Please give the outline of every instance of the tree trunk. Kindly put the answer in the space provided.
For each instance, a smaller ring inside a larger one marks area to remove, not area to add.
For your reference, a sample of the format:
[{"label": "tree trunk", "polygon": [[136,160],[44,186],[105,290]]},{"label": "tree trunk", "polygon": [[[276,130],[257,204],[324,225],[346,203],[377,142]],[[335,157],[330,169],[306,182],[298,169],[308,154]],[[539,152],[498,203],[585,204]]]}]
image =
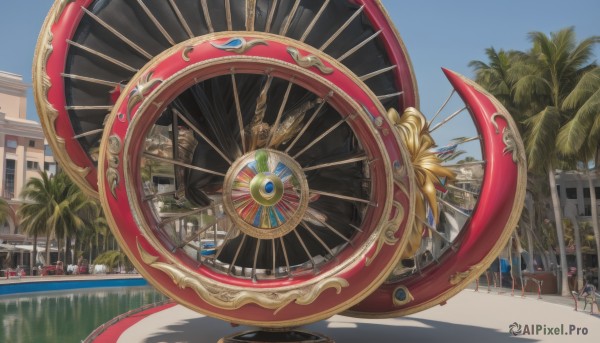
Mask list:
[{"label": "tree trunk", "polygon": [[45,248],[46,255],[46,259],[45,263],[46,265],[50,265],[51,264],[50,257],[50,240],[51,234],[49,231],[47,234]]},{"label": "tree trunk", "polygon": [[[107,233],[103,236],[103,249],[102,253],[106,252],[108,250],[108,246],[109,234]],[[107,232],[107,231],[105,228],[105,232]]]},{"label": "tree trunk", "polygon": [[565,204],[564,213],[565,218],[569,219],[573,228],[573,235],[575,243],[576,254],[577,272],[576,284],[574,290],[579,290],[583,285],[583,266],[581,248],[581,239],[580,230],[577,219],[578,217],[578,211],[574,200],[567,200],[567,203]]},{"label": "tree trunk", "polygon": [[560,290],[562,296],[569,296],[570,294],[567,271],[568,270],[565,245],[560,206],[560,203],[556,188],[555,172],[552,166],[548,164],[548,175],[555,219],[556,230],[557,232],[557,239],[559,247],[560,259],[560,273],[561,277]]},{"label": "tree trunk", "polygon": [[528,246],[528,252],[529,252],[527,264],[528,266],[528,271],[531,273],[535,272],[534,261],[534,248],[532,231],[534,226],[534,217],[535,215],[533,203],[533,198],[532,194],[528,192],[526,196],[526,203],[527,211],[529,215],[529,228],[525,230],[527,238]]},{"label": "tree trunk", "polygon": [[37,264],[37,240],[38,236],[36,232],[33,237],[33,256],[34,257],[30,258],[30,275],[34,276],[33,275],[34,268]]},{"label": "tree trunk", "polygon": [[[592,174],[588,170],[587,174],[588,178],[588,183],[590,190],[591,213],[592,217],[592,223],[594,232],[596,247],[596,256],[598,260],[598,266],[600,266],[600,232],[598,222],[597,204],[596,197],[595,188],[592,181]],[[598,279],[600,283],[600,268],[598,268]]]},{"label": "tree trunk", "polygon": [[68,266],[69,264],[73,264],[73,260],[71,254],[72,246],[71,241],[71,237],[68,235],[67,234],[65,241],[65,266]]},{"label": "tree trunk", "polygon": [[576,249],[577,276],[577,284],[575,287],[575,291],[584,286],[583,273],[582,248],[580,229],[577,219],[579,217],[575,216],[577,217],[571,218],[573,225],[575,239]]},{"label": "tree trunk", "polygon": [[59,239],[57,238],[58,257],[58,260],[56,261],[62,261],[64,266],[64,259],[61,259],[61,254],[62,248],[61,243],[61,239]]}]

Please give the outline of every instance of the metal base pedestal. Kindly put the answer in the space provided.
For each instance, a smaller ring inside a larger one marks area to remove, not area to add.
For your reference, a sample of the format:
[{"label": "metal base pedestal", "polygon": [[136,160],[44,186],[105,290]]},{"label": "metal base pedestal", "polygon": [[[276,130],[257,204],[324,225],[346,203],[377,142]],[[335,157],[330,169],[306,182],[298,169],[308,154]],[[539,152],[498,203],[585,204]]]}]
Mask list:
[{"label": "metal base pedestal", "polygon": [[299,330],[281,331],[266,331],[259,330],[255,331],[249,331],[232,335],[219,340],[218,343],[335,343],[332,339],[316,333],[308,332]]}]

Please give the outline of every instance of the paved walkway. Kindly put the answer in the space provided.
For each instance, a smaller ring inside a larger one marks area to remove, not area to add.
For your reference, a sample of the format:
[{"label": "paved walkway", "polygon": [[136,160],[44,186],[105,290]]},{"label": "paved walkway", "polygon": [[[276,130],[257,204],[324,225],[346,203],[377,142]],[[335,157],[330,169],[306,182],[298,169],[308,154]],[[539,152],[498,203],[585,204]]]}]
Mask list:
[{"label": "paved walkway", "polygon": [[[475,292],[471,289],[467,289],[448,301],[445,306],[439,306],[404,318],[381,320],[367,320],[336,316],[324,321],[306,327],[307,330],[325,334],[339,343],[360,343],[375,341],[379,343],[420,342],[484,342],[488,343],[501,342],[600,342],[600,316],[581,312],[575,312],[573,299],[546,295],[539,301],[536,294],[529,293],[527,297],[511,296],[510,292],[486,291]],[[131,326],[120,335],[117,343],[144,342],[149,343],[168,342],[216,342],[219,338],[250,329],[245,327],[232,328],[228,323],[200,315],[179,305],[147,316]],[[509,327],[514,324],[515,328],[521,327],[521,335],[514,336],[510,334]],[[554,335],[555,330],[568,334],[573,328],[572,335]]]}]

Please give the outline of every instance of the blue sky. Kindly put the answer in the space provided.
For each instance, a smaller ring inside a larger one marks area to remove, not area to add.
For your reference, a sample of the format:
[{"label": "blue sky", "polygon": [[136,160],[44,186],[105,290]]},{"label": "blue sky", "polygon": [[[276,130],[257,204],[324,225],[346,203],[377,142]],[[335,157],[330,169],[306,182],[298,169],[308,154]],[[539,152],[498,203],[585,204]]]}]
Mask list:
[{"label": "blue sky", "polygon": [[[600,34],[600,22],[597,17],[600,12],[600,0],[506,0],[500,1],[468,0],[446,1],[422,0],[414,1],[383,0],[403,39],[411,57],[419,86],[421,101],[421,110],[427,115],[433,115],[452,90],[439,68],[446,67],[470,77],[474,74],[467,65],[470,60],[485,59],[484,50],[489,47],[526,50],[530,47],[526,33],[533,31],[552,32],[574,25],[579,39]],[[0,46],[4,47],[0,54],[0,70],[21,74],[26,82],[31,81],[31,63],[38,34],[45,16],[54,1],[47,0],[3,0],[0,4]],[[37,120],[33,97],[29,91],[28,118]],[[596,56],[600,58],[600,47],[596,47]],[[458,109],[450,105],[448,113]],[[461,122],[462,118],[457,118],[457,124]],[[442,135],[455,134],[451,132]]]}]

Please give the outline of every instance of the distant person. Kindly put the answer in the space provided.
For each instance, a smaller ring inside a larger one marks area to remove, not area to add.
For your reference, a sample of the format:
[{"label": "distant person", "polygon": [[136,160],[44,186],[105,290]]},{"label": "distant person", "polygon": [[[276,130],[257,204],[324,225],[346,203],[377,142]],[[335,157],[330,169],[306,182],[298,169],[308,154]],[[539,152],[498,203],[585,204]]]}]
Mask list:
[{"label": "distant person", "polygon": [[591,296],[595,291],[595,286],[591,283],[586,280],[584,287],[581,290],[579,294],[580,297],[584,297]]}]

